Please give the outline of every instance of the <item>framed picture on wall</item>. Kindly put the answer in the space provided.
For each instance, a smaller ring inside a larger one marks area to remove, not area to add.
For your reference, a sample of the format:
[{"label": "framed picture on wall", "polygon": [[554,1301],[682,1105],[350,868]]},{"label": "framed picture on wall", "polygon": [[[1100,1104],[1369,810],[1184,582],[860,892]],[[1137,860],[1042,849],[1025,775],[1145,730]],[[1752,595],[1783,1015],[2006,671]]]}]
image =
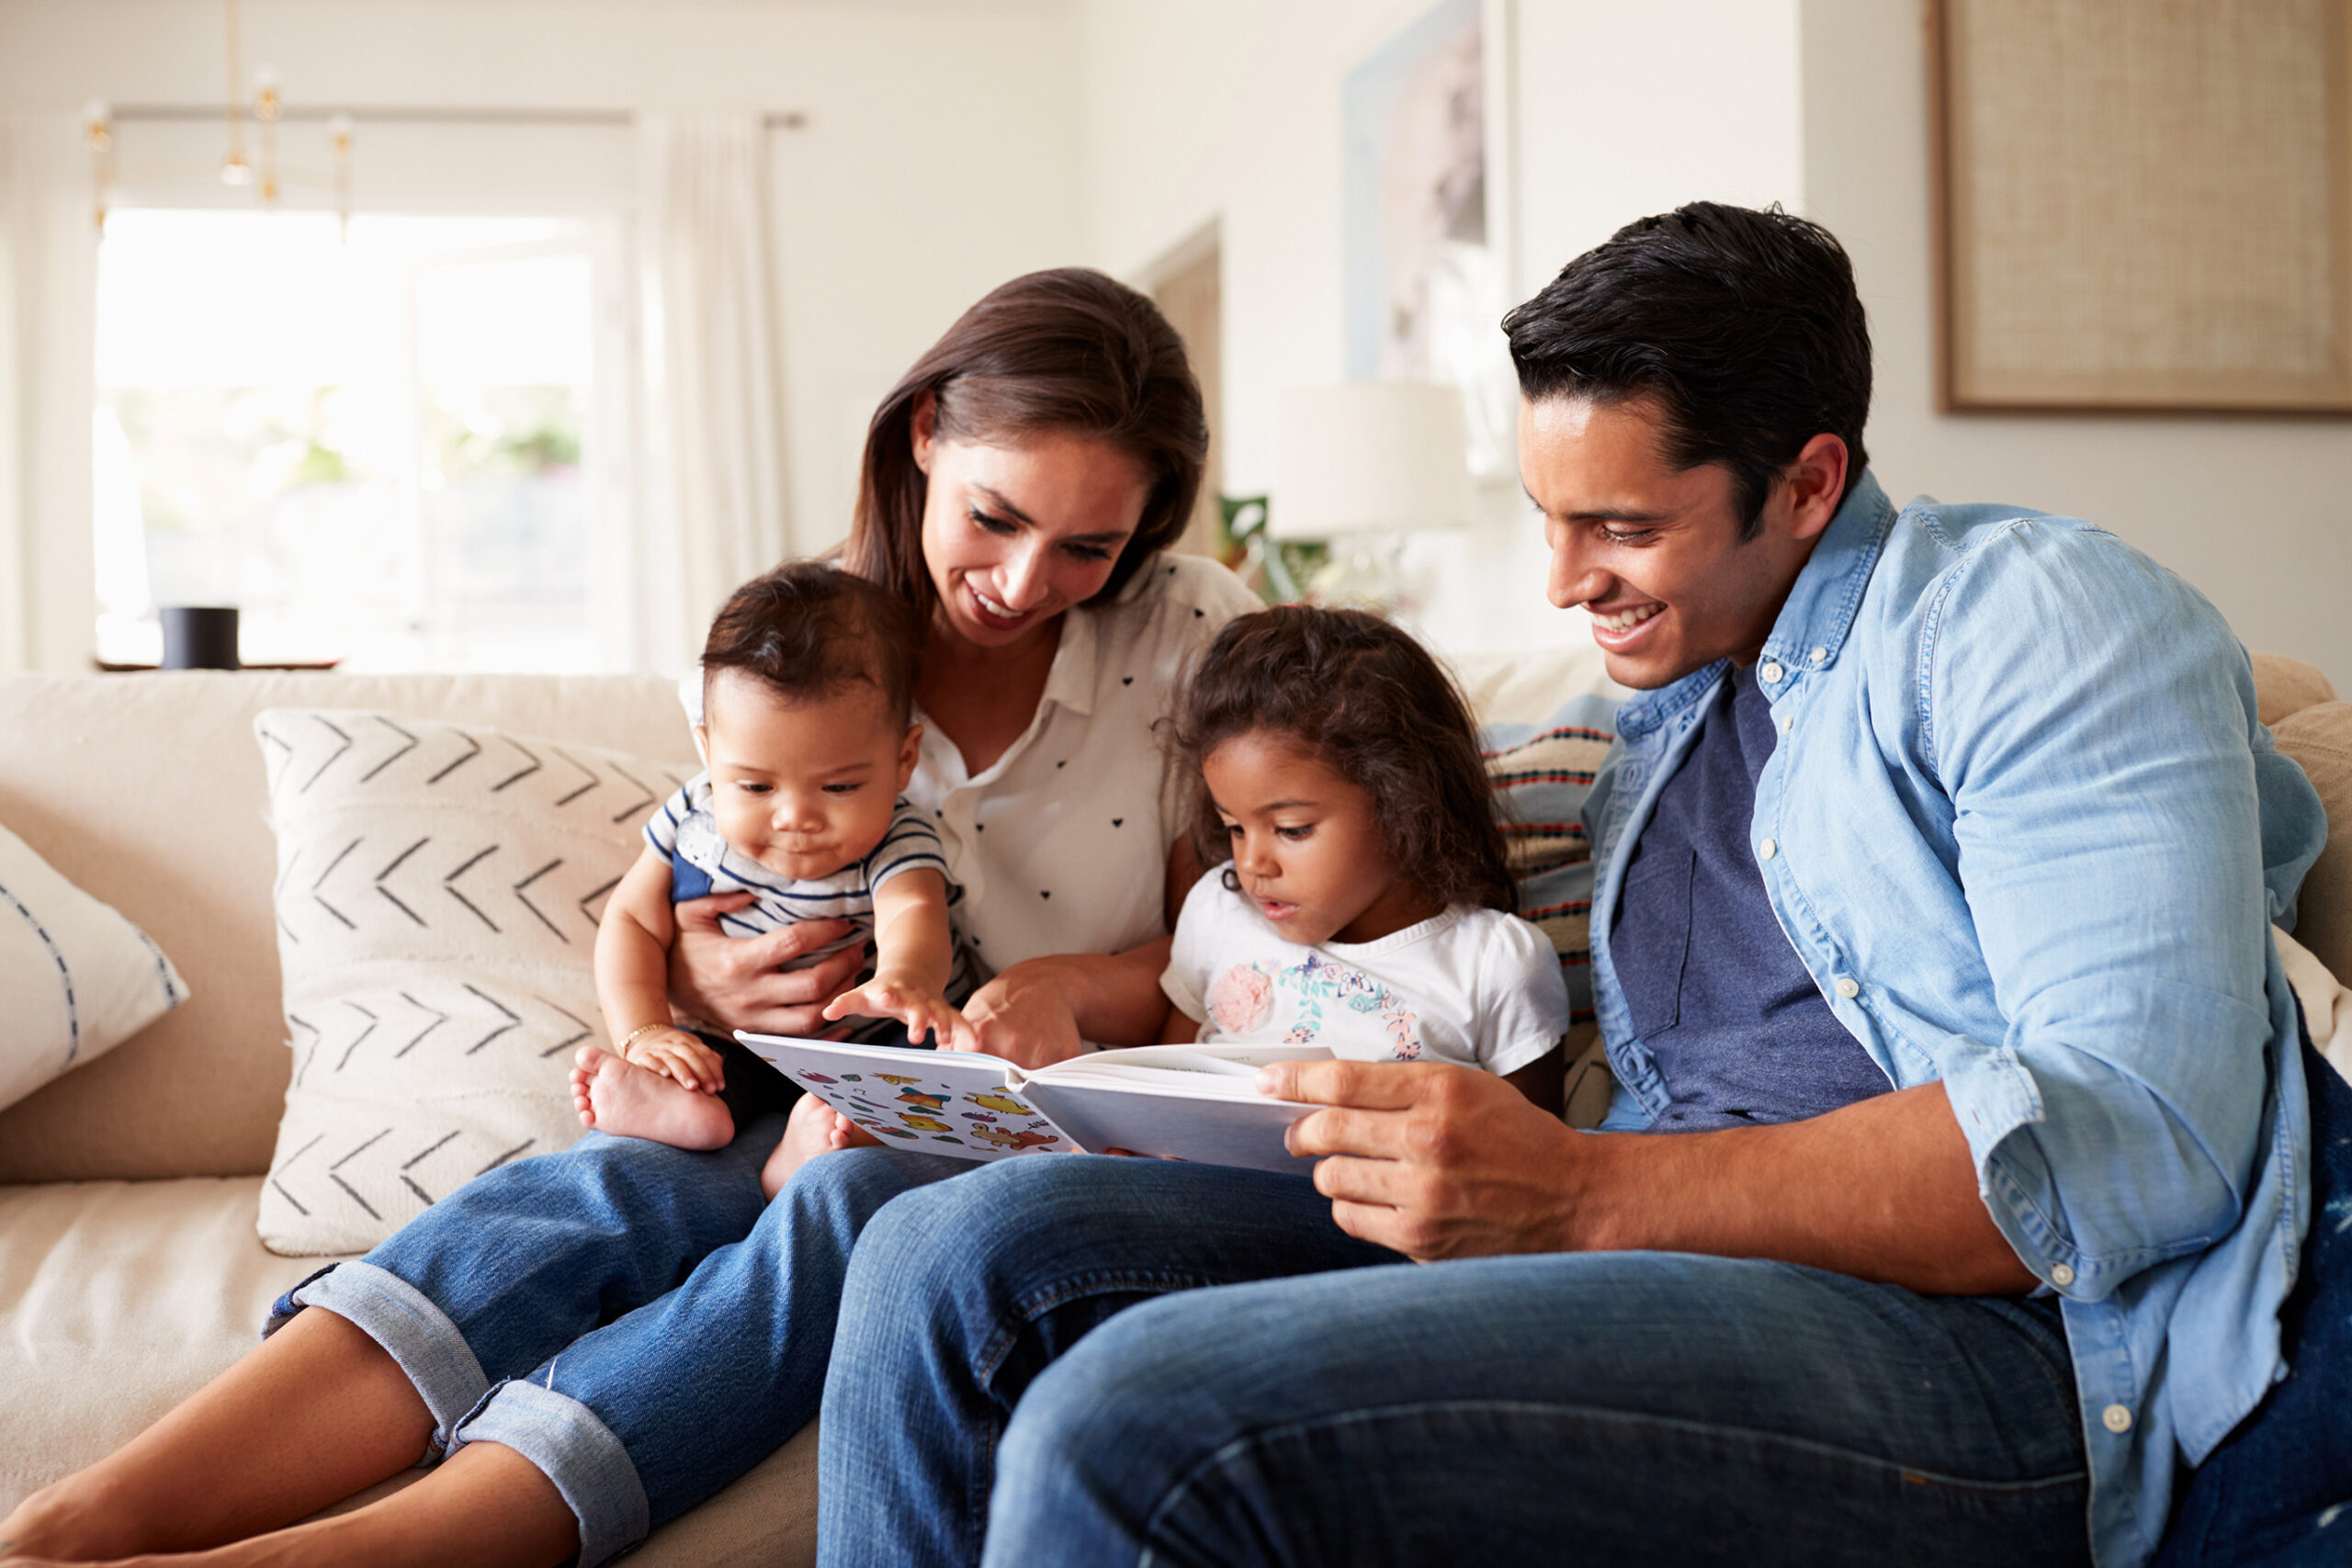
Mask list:
[{"label": "framed picture on wall", "polygon": [[1345,346],[1349,379],[1426,381],[1458,385],[1464,391],[1471,470],[1479,477],[1509,479],[1515,471],[1516,385],[1498,322],[1510,302],[1508,140],[1492,132],[1509,108],[1508,67],[1512,0],[1439,0],[1347,73],[1342,85]]},{"label": "framed picture on wall", "polygon": [[1931,98],[1936,146],[1941,402],[1948,409],[2352,412],[2352,0],[2233,0],[2230,5],[2151,5],[2143,0],[1929,0]]}]

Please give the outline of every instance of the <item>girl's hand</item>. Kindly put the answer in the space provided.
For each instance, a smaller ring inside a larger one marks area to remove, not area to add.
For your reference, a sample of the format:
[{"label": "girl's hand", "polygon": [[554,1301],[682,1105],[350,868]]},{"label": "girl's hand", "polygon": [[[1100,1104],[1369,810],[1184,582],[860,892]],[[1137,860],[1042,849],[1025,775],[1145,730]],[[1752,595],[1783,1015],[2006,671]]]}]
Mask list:
[{"label": "girl's hand", "polygon": [[940,1049],[978,1050],[970,1023],[939,992],[898,977],[878,974],[865,985],[837,997],[822,1010],[822,1017],[830,1021],[854,1014],[896,1018],[906,1026],[910,1044],[935,1036]]},{"label": "girl's hand", "polygon": [[713,1094],[724,1087],[723,1063],[718,1054],[684,1030],[666,1029],[644,1035],[628,1047],[624,1060],[673,1079],[685,1088]]},{"label": "girl's hand", "polygon": [[680,903],[674,907],[676,935],[669,952],[668,987],[679,1012],[728,1029],[796,1037],[820,1036],[827,1031],[822,1006],[854,978],[866,956],[856,943],[805,969],[781,973],[780,965],[839,941],[854,929],[844,921],[809,920],[752,937],[729,936],[719,928],[718,919],[752,902],[751,893],[736,893]]}]

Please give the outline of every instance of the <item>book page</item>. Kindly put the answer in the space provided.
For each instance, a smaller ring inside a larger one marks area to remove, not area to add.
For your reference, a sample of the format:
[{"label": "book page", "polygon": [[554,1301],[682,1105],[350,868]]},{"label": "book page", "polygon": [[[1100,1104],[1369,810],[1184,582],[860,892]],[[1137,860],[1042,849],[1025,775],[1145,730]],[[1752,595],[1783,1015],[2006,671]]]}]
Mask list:
[{"label": "book page", "polygon": [[1010,1081],[1018,1086],[1035,1083],[1124,1085],[1148,1091],[1251,1100],[1261,1099],[1253,1085],[1259,1068],[1276,1062],[1331,1059],[1326,1047],[1306,1045],[1157,1045],[1104,1051],[1069,1059],[1025,1074],[1017,1068]]},{"label": "book page", "polygon": [[[1030,1080],[1027,1096],[1083,1149],[1097,1152],[1117,1149],[1137,1154],[1306,1175],[1315,1161],[1289,1155],[1283,1137],[1289,1124],[1321,1107],[1260,1097],[1242,1081],[1242,1097],[1142,1090],[1123,1083]],[[1233,1080],[1204,1077],[1201,1081],[1222,1088]]]},{"label": "book page", "polygon": [[989,1160],[1034,1152],[1071,1152],[1077,1147],[1066,1134],[1008,1085],[1017,1069],[1001,1058],[978,1054],[851,1044],[739,1033],[746,1048],[888,1145],[969,1159]]}]

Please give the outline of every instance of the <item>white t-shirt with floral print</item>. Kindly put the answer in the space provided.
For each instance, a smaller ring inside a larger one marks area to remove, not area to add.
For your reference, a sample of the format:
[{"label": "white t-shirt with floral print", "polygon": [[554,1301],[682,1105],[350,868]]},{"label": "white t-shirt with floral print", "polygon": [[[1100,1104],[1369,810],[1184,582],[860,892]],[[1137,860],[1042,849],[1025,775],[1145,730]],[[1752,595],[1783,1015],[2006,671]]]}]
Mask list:
[{"label": "white t-shirt with floral print", "polygon": [[1556,1045],[1569,1026],[1569,1001],[1556,954],[1540,930],[1507,912],[1460,906],[1373,942],[1303,946],[1284,940],[1243,895],[1226,886],[1227,865],[1208,872],[1192,889],[1182,912],[1161,987],[1180,1010],[1202,1022],[1199,1042],[1230,1044],[1317,1044],[1346,1059],[1445,1062],[1506,1074],[1534,1062]]}]

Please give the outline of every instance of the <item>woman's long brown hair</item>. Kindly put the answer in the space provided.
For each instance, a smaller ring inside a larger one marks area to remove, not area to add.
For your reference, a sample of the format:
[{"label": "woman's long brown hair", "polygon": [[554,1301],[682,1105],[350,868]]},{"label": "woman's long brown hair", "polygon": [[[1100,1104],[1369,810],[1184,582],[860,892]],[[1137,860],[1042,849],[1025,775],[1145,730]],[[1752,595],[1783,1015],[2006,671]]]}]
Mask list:
[{"label": "woman's long brown hair", "polygon": [[924,393],[935,399],[937,438],[1001,444],[1050,433],[1101,439],[1138,462],[1150,484],[1140,523],[1092,604],[1114,596],[1147,559],[1182,536],[1194,505],[1207,453],[1207,430],[1202,395],[1178,335],[1149,299],[1096,271],[1064,268],[1024,275],[999,287],[968,310],[900,379],[880,404],[868,427],[855,511],[841,560],[847,569],[889,588],[927,620],[936,597],[922,555],[922,526],[928,479],[912,457],[912,421]]}]

